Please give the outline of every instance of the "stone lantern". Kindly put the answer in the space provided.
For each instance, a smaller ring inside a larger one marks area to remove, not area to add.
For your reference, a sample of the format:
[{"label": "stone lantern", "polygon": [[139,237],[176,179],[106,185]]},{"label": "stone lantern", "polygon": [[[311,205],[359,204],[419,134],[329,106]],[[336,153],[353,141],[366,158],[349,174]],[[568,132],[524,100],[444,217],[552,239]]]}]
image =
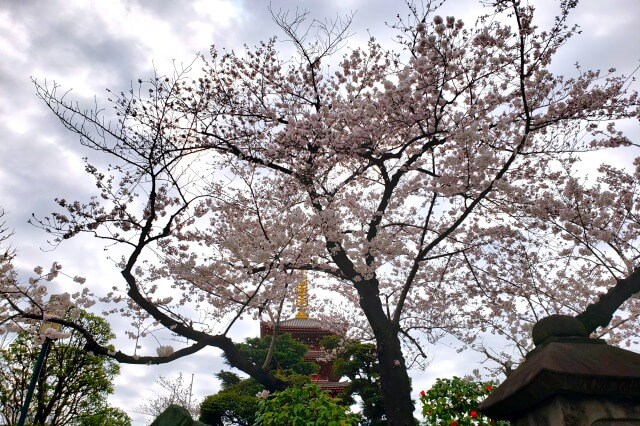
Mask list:
[{"label": "stone lantern", "polygon": [[585,425],[606,426],[640,425],[640,354],[608,345],[602,340],[589,338],[589,334],[580,320],[574,317],[561,315],[553,315],[539,321],[533,328],[533,339],[536,346],[526,357],[523,363],[488,397],[478,406],[480,411],[495,420],[508,420],[515,426],[539,426],[548,425],[581,426]]}]

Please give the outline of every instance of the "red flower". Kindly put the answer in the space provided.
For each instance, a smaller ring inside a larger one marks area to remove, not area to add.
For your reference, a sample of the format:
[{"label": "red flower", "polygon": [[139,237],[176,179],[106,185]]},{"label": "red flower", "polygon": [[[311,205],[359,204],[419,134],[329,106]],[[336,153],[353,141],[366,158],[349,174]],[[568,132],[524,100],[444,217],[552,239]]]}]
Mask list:
[{"label": "red flower", "polygon": [[423,397],[427,394],[425,392],[423,389],[420,393],[420,396]]},{"label": "red flower", "polygon": [[486,385],[485,388],[488,392],[491,392],[493,390],[493,386],[491,385]]},{"label": "red flower", "polygon": [[473,410],[470,411],[470,415],[472,418],[476,418],[477,416],[477,411]]},{"label": "red flower", "polygon": [[456,421],[452,421],[450,424],[450,426],[457,426],[457,422]]}]

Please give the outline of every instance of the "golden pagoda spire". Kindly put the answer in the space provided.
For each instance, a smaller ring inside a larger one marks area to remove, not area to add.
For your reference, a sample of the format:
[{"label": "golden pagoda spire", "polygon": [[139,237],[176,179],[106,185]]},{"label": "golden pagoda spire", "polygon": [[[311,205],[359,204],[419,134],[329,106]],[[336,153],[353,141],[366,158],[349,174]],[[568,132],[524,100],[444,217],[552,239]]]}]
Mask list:
[{"label": "golden pagoda spire", "polygon": [[295,304],[298,311],[295,316],[297,318],[309,318],[308,309],[308,281],[306,273],[303,270],[301,279],[297,286],[296,302]]}]

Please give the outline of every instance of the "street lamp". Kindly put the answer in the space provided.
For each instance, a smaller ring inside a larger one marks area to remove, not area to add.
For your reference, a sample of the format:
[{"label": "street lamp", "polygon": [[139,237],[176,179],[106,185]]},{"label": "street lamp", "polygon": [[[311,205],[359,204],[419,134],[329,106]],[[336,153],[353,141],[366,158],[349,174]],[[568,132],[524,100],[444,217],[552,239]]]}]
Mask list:
[{"label": "street lamp", "polygon": [[[37,360],[34,368],[30,382],[20,414],[20,417],[17,426],[24,426],[32,396],[46,358],[51,347],[53,340],[45,336],[45,340],[43,343]],[[52,328],[56,330],[60,329],[61,325],[56,323],[44,322],[39,330],[43,334],[47,329]]]}]

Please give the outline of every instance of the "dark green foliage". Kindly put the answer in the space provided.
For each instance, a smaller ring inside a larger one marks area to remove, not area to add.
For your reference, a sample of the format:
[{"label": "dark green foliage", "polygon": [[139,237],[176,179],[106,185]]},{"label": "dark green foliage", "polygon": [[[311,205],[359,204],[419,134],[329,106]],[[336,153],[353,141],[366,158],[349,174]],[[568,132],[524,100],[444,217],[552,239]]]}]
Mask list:
[{"label": "dark green foliage", "polygon": [[[77,333],[72,332],[70,337],[53,343],[36,386],[29,410],[28,423],[54,425],[69,425],[83,420],[90,421],[91,416],[98,415],[110,409],[106,403],[107,396],[113,392],[113,379],[119,372],[119,366],[109,358],[96,356],[84,350],[84,339]],[[19,413],[31,376],[33,367],[42,346],[35,343],[32,337],[25,334],[18,334],[11,344],[5,349],[0,350],[0,423],[13,424],[18,420]],[[101,318],[84,312],[79,321],[96,339],[101,344],[106,345],[114,336],[107,322]],[[110,417],[113,425],[128,425],[129,420],[125,413],[119,413],[123,415]]]},{"label": "dark green foliage", "polygon": [[454,377],[450,379],[437,379],[435,384],[427,391],[420,391],[420,401],[422,405],[422,413],[428,425],[455,425],[459,426],[468,425],[493,425],[508,426],[509,422],[501,421],[495,422],[477,412],[478,405],[493,389],[494,385],[490,382],[479,382],[467,381],[458,377]]},{"label": "dark green foliage", "polygon": [[348,411],[348,407],[341,405],[339,400],[331,397],[326,393],[321,391],[317,385],[309,384],[302,387],[292,386],[261,401],[256,421],[256,426],[280,426],[284,425],[299,426],[342,426],[357,425],[359,421],[359,416]]},{"label": "dark green foliage", "polygon": [[226,389],[233,385],[238,384],[242,379],[236,374],[232,372],[223,370],[214,375],[221,381],[222,389]]},{"label": "dark green foliage", "polygon": [[[226,424],[251,425],[255,423],[255,417],[258,409],[259,399],[256,395],[265,389],[252,378],[242,380],[238,375],[228,371],[222,371],[215,374],[222,383],[222,390],[214,395],[207,396],[202,403],[200,409],[200,421],[215,426]],[[309,375],[315,373],[318,368],[317,364],[302,360],[308,349],[306,345],[293,339],[290,334],[284,334],[277,337],[271,364],[271,368],[279,378],[287,381],[293,385],[301,386],[309,382]],[[259,365],[263,363],[266,357],[271,337],[249,339],[244,343],[239,345],[239,350],[245,353],[251,361]]]},{"label": "dark green foliage", "polygon": [[362,401],[361,407],[362,423],[366,425],[386,425],[386,419],[382,396],[380,390],[378,363],[375,345],[356,341],[351,341],[344,344],[339,337],[330,336],[322,340],[323,345],[327,350],[338,349],[337,357],[334,362],[334,370],[337,375],[348,378],[350,382],[341,395],[345,403],[350,405],[354,402],[353,395],[359,395]]},{"label": "dark green foliage", "polygon": [[251,425],[255,423],[255,417],[260,400],[255,396],[265,388],[253,379],[249,378],[226,387],[216,394],[208,396],[203,400],[200,409],[200,416],[199,420],[210,425],[215,426],[226,424],[247,425]]},{"label": "dark green foliage", "polygon": [[105,407],[104,409],[91,415],[85,416],[79,418],[78,426],[131,426],[131,422],[129,416],[123,411],[114,407]]},{"label": "dark green foliage", "polygon": [[[277,370],[305,375],[309,375],[317,372],[318,368],[317,364],[303,360],[304,355],[308,349],[306,345],[292,338],[290,334],[286,333],[276,337],[276,345],[273,354],[270,366],[270,370]],[[251,338],[246,340],[246,342],[238,345],[238,349],[245,354],[253,362],[259,365],[263,363],[266,358],[268,349],[271,342],[271,337],[266,337],[262,338]]]}]

